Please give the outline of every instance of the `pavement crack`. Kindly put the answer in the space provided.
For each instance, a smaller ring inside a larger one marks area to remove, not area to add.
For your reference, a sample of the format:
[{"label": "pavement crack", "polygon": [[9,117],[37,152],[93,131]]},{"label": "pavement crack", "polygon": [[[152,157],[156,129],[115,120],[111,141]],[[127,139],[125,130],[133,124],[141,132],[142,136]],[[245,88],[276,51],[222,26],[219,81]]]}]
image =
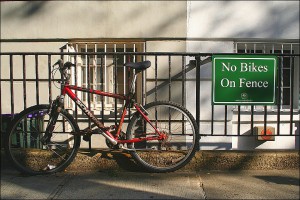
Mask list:
[{"label": "pavement crack", "polygon": [[200,176],[201,175],[197,175],[199,182],[200,192],[203,196],[203,199],[207,199],[207,196],[205,191],[203,182]]},{"label": "pavement crack", "polygon": [[47,198],[48,199],[57,199],[60,195],[65,187],[66,187],[73,177],[71,174],[68,174],[58,185],[51,193]]}]

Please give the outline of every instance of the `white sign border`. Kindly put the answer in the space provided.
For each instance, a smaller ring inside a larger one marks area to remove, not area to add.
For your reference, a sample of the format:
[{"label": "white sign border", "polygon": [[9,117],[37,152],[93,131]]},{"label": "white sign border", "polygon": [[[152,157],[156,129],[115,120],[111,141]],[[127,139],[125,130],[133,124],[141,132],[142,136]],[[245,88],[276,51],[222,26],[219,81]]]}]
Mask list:
[{"label": "white sign border", "polygon": [[273,101],[267,102],[248,102],[250,101],[244,102],[238,102],[240,101],[235,102],[229,101],[231,102],[216,102],[215,99],[215,71],[216,73],[215,66],[215,60],[220,59],[224,59],[229,60],[227,59],[235,60],[239,59],[240,60],[250,59],[257,60],[273,60],[274,62],[275,69],[274,72],[274,83],[276,83],[276,78],[277,78],[276,74],[277,68],[277,59],[273,58],[269,58],[265,57],[266,58],[260,57],[262,58],[248,57],[243,57],[239,58],[235,57],[216,57],[218,58],[213,58],[213,74],[212,72],[213,78],[212,83],[212,87],[213,93],[212,91],[213,100],[213,104],[216,105],[255,105],[253,104],[260,105],[268,105],[275,104],[276,102],[276,84],[274,84],[273,93]]}]

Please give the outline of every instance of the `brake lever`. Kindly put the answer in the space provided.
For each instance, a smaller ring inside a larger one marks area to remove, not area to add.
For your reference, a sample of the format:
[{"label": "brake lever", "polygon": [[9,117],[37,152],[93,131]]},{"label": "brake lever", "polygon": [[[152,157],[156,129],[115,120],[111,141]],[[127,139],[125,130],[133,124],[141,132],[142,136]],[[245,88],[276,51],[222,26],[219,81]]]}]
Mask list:
[{"label": "brake lever", "polygon": [[53,66],[54,69],[54,66],[59,65],[60,68],[63,62],[62,58],[61,60],[60,58]]}]

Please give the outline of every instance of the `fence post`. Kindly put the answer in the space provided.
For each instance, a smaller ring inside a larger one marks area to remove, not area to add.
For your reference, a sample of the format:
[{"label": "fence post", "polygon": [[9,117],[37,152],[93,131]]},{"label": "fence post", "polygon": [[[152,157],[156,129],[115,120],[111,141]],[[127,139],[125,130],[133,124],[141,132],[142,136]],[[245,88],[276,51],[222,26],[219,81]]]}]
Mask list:
[{"label": "fence post", "polygon": [[[200,134],[200,73],[201,59],[200,55],[195,57],[196,61],[196,122],[198,127],[199,133],[197,134]],[[200,143],[199,146],[198,145],[197,150],[200,150]]]}]

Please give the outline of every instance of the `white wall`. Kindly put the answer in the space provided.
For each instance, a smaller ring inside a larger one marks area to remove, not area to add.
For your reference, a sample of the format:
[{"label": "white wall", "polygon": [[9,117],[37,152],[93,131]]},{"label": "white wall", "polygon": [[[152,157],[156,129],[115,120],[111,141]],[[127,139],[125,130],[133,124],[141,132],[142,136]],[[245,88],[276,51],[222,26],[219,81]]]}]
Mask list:
[{"label": "white wall", "polygon": [[[187,37],[186,52],[214,53],[234,53],[234,42],[246,39],[252,41],[299,39],[299,2],[293,1],[194,1],[188,1],[187,6],[188,11],[187,18]],[[213,137],[203,137],[200,142],[201,149],[237,149],[241,150],[264,149],[292,149],[297,148],[297,142],[294,137],[276,137],[274,141],[259,142],[253,137],[228,137],[217,136]],[[212,115],[211,96],[211,62],[200,67],[200,75],[201,79],[200,86],[200,100],[201,104],[200,111],[200,134],[211,134],[211,124],[209,121]],[[224,106],[214,106],[214,135],[224,134]],[[228,134],[237,135],[237,116],[232,112],[233,106],[228,106]],[[187,91],[187,95],[189,102],[187,108],[195,114],[195,109],[196,102],[195,93],[193,89]],[[245,134],[249,132],[250,126],[250,120],[242,116],[243,122],[241,126],[240,134]],[[276,126],[276,116],[269,115],[268,126]],[[289,131],[289,126],[281,124],[280,134],[287,134]],[[187,88],[196,88],[195,82],[187,82]],[[190,78],[195,78],[195,69],[186,75]],[[293,132],[298,131],[294,126]],[[249,117],[249,113],[245,116]]]},{"label": "white wall", "polygon": [[94,38],[183,38],[256,38],[281,39],[295,39],[299,38],[299,2],[295,1],[183,1],[42,1],[38,2],[26,1],[16,2],[6,1],[1,3],[1,39],[39,39]]},{"label": "white wall", "polygon": [[92,38],[133,38],[186,37],[186,2],[182,1],[169,2],[167,1],[42,1],[38,2],[34,1],[16,2],[6,1],[8,2],[1,2],[1,39],[49,39]]},{"label": "white wall", "polygon": [[[25,52],[57,52],[66,42],[78,39],[95,40],[142,39],[146,39],[146,48],[148,52],[182,52],[223,53],[234,52],[234,41],[247,40],[273,41],[280,40],[299,39],[299,1],[293,1],[42,1],[38,2],[26,1],[17,2],[9,1],[3,1],[1,5],[1,51]],[[201,149],[236,149],[271,148],[282,147],[283,140],[286,148],[295,148],[295,137],[276,138],[275,142],[258,143],[249,138],[225,137],[219,137],[203,137],[201,141]],[[210,134],[211,126],[209,122],[211,115],[211,63],[201,66],[201,97],[201,117],[202,123],[200,127],[201,133]],[[186,84],[187,92],[187,108],[195,115],[196,100],[195,95],[195,82],[189,80]],[[216,105],[214,114],[217,121],[214,126],[215,134],[222,133],[224,129],[224,107]],[[10,93],[10,86],[8,82],[2,84],[1,93],[2,97],[2,113],[10,113],[10,105],[5,103],[11,101],[10,97],[2,94]],[[228,111],[229,120],[234,120],[228,123],[228,133],[236,132],[235,118],[229,106]],[[159,74],[160,78],[167,73],[168,62],[167,58],[160,58]],[[7,57],[1,60],[1,77],[9,77]],[[171,70],[175,75],[181,64],[181,58],[172,60],[172,66],[179,65]],[[20,60],[15,62],[14,76],[21,78],[21,74],[17,72],[22,65]],[[22,82],[14,84],[15,93],[22,93]],[[23,105],[15,96],[16,112],[19,112]],[[174,97],[172,100],[180,103],[179,92],[171,91]],[[195,69],[187,73],[187,78],[195,79]],[[28,61],[27,69],[34,69],[34,61]],[[47,94],[40,96],[40,100],[45,103],[48,99]],[[148,78],[153,78],[153,66],[148,71]],[[160,92],[161,96],[168,93],[168,88],[163,88]],[[35,78],[34,70],[29,70],[28,76]],[[35,92],[35,82],[32,86],[27,92]],[[28,104],[35,104],[35,99],[28,98]],[[47,57],[39,65],[47,66]],[[153,83],[147,83],[148,89],[154,88]],[[241,133],[248,131],[247,127],[242,127]],[[40,68],[41,76],[46,68]],[[174,83],[172,89],[179,87]],[[149,101],[154,98],[152,94]],[[281,130],[287,129],[283,126]]]},{"label": "white wall", "polygon": [[282,39],[299,39],[299,1],[187,1],[187,7],[188,11],[187,18],[187,38],[253,38]]},{"label": "white wall", "polygon": [[[225,113],[224,106],[214,106],[214,120],[215,120],[213,128],[210,122],[212,115],[211,92],[212,90],[211,85],[212,75],[212,71],[211,62],[206,64],[201,66],[200,71],[200,127],[199,129],[201,134],[211,134],[211,129],[214,128],[214,135],[224,135],[224,125]],[[233,52],[233,48],[234,46],[232,41],[187,41],[187,52],[214,53],[229,53]],[[202,137],[200,141],[200,150],[217,150],[232,149],[232,137],[216,136],[211,137]],[[194,116],[196,115],[196,111],[195,107],[196,103],[196,92],[195,94],[196,82],[194,81],[188,81],[186,87],[188,88],[186,96],[188,104],[186,105],[187,109],[191,111]],[[187,73],[187,78],[194,79],[196,78],[196,69],[195,69]],[[232,116],[231,107],[230,105],[227,112],[228,120],[231,120]],[[231,134],[232,130],[232,125],[230,121],[227,125],[228,134]],[[202,60],[206,59],[205,57],[201,57]]]}]

